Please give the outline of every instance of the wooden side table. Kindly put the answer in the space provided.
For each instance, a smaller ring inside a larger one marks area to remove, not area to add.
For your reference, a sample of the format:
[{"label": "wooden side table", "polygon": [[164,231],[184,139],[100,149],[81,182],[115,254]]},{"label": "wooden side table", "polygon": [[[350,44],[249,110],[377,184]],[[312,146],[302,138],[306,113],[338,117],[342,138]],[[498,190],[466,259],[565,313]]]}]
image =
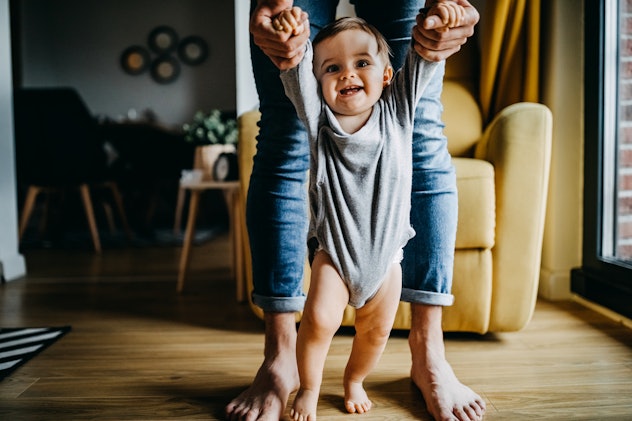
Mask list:
[{"label": "wooden side table", "polygon": [[201,181],[197,182],[187,181],[180,181],[178,201],[183,201],[187,190],[190,191],[189,209],[178,273],[177,288],[178,293],[182,293],[190,259],[191,248],[193,240],[201,193],[206,190],[222,190],[226,202],[229,215],[229,234],[231,241],[233,263],[232,272],[236,282],[236,297],[239,302],[244,301],[246,294],[243,273],[243,250],[241,242],[241,228],[239,218],[239,211],[241,204],[240,181],[228,181],[224,182],[214,181]]}]

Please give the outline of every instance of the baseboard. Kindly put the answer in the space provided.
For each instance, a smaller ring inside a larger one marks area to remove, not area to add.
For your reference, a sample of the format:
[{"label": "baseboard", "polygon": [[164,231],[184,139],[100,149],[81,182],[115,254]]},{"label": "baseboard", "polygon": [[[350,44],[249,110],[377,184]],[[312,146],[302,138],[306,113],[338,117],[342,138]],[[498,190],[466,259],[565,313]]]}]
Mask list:
[{"label": "baseboard", "polygon": [[15,255],[11,256],[5,256],[0,259],[0,277],[3,281],[8,282],[24,276],[26,275],[26,266],[24,257],[20,254],[16,253]]},{"label": "baseboard", "polygon": [[570,283],[570,271],[561,271],[555,272],[541,267],[538,291],[538,295],[544,299],[553,301],[558,300],[567,300],[572,298]]},{"label": "baseboard", "polygon": [[576,294],[572,294],[572,300],[579,303],[584,306],[607,317],[612,320],[625,326],[632,329],[632,320],[622,315],[611,310],[596,303],[586,299]]}]

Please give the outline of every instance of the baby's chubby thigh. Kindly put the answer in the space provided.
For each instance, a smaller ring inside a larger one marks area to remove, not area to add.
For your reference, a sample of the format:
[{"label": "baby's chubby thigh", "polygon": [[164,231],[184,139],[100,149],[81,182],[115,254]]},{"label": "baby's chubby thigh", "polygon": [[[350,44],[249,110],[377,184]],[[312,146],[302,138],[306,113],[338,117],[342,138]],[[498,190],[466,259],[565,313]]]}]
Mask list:
[{"label": "baby's chubby thigh", "polygon": [[348,289],[328,254],[324,250],[320,249],[315,252],[313,261],[311,267],[311,276],[309,289],[302,318],[307,319],[317,327],[324,330],[332,330],[335,332],[341,324],[344,310],[349,301],[349,293]]},{"label": "baby's chubby thigh", "polygon": [[357,333],[365,332],[380,337],[388,338],[391,331],[400,300],[402,284],[402,270],[398,259],[393,262],[388,270],[382,283],[376,294],[363,306],[356,310],[356,316],[355,327]]}]

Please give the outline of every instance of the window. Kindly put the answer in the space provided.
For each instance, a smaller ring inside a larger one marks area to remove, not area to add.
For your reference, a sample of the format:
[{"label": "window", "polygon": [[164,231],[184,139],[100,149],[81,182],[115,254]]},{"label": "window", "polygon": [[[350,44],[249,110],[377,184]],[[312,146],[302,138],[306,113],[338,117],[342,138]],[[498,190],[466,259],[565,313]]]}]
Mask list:
[{"label": "window", "polygon": [[584,115],[585,119],[584,216],[584,235],[582,267],[572,271],[572,291],[628,317],[632,317],[632,3],[625,0],[584,1],[585,31],[585,96]]}]

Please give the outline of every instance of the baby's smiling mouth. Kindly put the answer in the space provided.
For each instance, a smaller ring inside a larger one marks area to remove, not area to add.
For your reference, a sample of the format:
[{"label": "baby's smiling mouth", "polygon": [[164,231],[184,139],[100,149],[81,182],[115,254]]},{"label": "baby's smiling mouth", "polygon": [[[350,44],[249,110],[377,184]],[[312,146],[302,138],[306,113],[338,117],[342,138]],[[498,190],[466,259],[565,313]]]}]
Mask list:
[{"label": "baby's smiling mouth", "polygon": [[363,89],[363,87],[355,85],[351,86],[349,86],[344,88],[340,90],[340,94],[344,96],[349,95],[355,94]]}]

